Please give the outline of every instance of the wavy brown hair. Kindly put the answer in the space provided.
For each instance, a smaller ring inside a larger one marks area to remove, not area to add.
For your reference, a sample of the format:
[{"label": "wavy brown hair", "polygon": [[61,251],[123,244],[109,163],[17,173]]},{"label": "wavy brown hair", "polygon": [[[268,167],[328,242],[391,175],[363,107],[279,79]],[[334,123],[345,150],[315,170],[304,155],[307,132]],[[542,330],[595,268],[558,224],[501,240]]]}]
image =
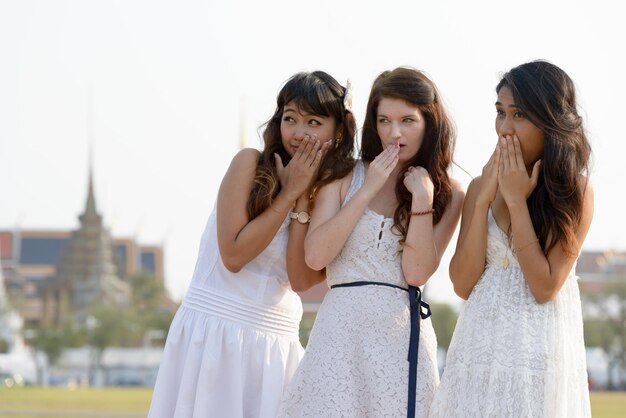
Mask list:
[{"label": "wavy brown hair", "polygon": [[270,205],[281,189],[275,165],[274,153],[279,154],[284,164],[288,164],[291,159],[283,145],[280,130],[281,121],[285,105],[292,102],[305,111],[311,114],[334,118],[340,132],[338,138],[326,153],[320,165],[319,174],[314,184],[314,193],[320,187],[345,176],[352,170],[355,162],[353,154],[356,125],[355,119],[351,111],[347,111],[343,103],[346,90],[330,75],[322,71],[296,73],[286,82],[278,94],[276,109],[272,117],[263,125],[265,129],[263,133],[264,148],[258,160],[254,181],[254,186],[248,200],[247,209],[249,218],[253,219],[265,210]]},{"label": "wavy brown hair", "polygon": [[533,124],[544,132],[544,152],[537,186],[527,200],[530,214],[535,231],[545,254],[559,242],[568,253],[576,255],[577,243],[575,233],[582,216],[584,187],[580,187],[579,179],[581,175],[588,175],[591,150],[583,125],[582,118],[578,115],[575,87],[570,77],[562,69],[542,59],[517,66],[503,75],[496,88],[496,93],[506,86],[511,90],[516,106],[524,113]]},{"label": "wavy brown hair", "polygon": [[382,143],[377,131],[377,117],[378,105],[383,98],[401,99],[418,108],[425,118],[426,126],[423,142],[415,156],[402,166],[396,182],[396,196],[399,204],[394,213],[394,226],[405,238],[408,228],[408,213],[411,207],[411,194],[403,183],[404,173],[412,166],[421,166],[427,170],[434,185],[433,221],[436,225],[441,219],[451,198],[452,192],[448,169],[451,165],[455,142],[455,131],[454,126],[445,109],[435,85],[425,74],[415,69],[404,67],[381,73],[374,82],[369,97],[363,128],[361,146],[361,159],[370,162],[383,151]]}]

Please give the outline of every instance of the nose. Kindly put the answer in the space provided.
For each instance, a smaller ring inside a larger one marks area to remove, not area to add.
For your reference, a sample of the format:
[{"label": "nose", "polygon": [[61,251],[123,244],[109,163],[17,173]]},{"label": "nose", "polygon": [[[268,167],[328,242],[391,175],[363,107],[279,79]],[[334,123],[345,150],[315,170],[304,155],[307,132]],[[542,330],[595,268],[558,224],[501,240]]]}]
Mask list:
[{"label": "nose", "polygon": [[512,122],[507,116],[500,121],[498,128],[498,132],[499,136],[511,136],[514,134],[514,130]]},{"label": "nose", "polygon": [[392,139],[399,139],[401,136],[401,131],[399,123],[398,123],[394,121],[391,125],[391,135]]},{"label": "nose", "polygon": [[301,141],[302,141],[307,134],[306,129],[307,128],[303,125],[298,124],[295,128],[295,134],[294,136],[296,140]]}]

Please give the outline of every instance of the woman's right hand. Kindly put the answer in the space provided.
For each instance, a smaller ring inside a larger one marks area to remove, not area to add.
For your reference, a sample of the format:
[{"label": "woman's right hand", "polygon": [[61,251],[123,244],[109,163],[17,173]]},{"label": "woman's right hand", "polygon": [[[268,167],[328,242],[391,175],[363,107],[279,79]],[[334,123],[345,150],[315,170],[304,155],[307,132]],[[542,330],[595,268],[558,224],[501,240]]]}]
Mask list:
[{"label": "woman's right hand", "polygon": [[310,188],[317,175],[322,158],[328,148],[330,141],[326,142],[322,145],[316,137],[311,138],[307,135],[303,140],[296,152],[288,164],[284,166],[281,158],[278,154],[274,154],[275,158],[276,168],[281,186],[290,201],[294,201]]},{"label": "woman's right hand", "polygon": [[496,143],[496,147],[486,165],[483,167],[481,181],[481,186],[476,200],[488,205],[495,199],[498,188],[498,172],[500,164],[501,154],[500,147]]},{"label": "woman's right hand", "polygon": [[399,145],[396,143],[392,143],[370,162],[366,174],[362,189],[367,191],[372,196],[382,189],[389,176],[398,163]]}]

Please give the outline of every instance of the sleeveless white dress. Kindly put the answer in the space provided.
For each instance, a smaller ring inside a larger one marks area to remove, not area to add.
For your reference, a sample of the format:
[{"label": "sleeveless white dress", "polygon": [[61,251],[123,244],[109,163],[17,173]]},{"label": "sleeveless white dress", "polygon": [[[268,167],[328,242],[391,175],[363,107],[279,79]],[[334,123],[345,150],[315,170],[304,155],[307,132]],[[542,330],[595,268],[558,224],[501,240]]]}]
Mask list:
[{"label": "sleeveless white dress", "polygon": [[[409,298],[407,291],[381,286],[369,285],[360,287],[334,288],[326,294],[315,321],[303,359],[285,395],[279,417],[406,417],[408,392],[408,353],[410,330]],[[382,282],[408,288],[401,269],[400,237],[392,232],[393,220],[367,209],[356,225],[340,253],[326,269],[328,285],[364,281]],[[423,417],[427,415],[431,400],[439,380],[436,359],[436,339],[430,319],[420,321],[420,331],[416,396],[416,416]],[[359,161],[355,167],[349,190],[344,205],[364,182],[364,164]]]},{"label": "sleeveless white dress", "polygon": [[298,295],[291,289],[286,272],[286,252],[288,237],[288,218],[284,221],[273,240],[264,251],[237,273],[228,272],[221,259],[217,245],[216,214],[215,208],[209,219],[201,239],[199,255],[192,281],[182,304],[174,318],[169,331],[149,413],[149,418],[264,417],[275,417],[285,388],[295,371],[304,351],[299,341],[299,325],[302,315],[302,304]]},{"label": "sleeveless white dress", "polygon": [[[509,248],[504,234],[488,211],[487,261],[485,271],[462,308],[448,352],[441,382],[431,409],[430,417],[527,417],[566,418],[591,416],[589,398],[580,296],[576,276],[572,270],[555,300],[544,304],[536,303],[515,257]],[[503,258],[508,258],[511,264],[504,268]]]}]

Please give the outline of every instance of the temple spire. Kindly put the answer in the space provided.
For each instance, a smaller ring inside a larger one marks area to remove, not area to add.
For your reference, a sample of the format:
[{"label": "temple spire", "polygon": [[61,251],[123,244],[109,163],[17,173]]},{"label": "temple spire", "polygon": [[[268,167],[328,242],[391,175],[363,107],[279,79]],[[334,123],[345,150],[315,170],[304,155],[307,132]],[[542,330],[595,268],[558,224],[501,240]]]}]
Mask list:
[{"label": "temple spire", "polygon": [[239,127],[239,150],[246,148],[248,145],[246,130],[247,126],[246,125],[246,103],[245,96],[240,97],[240,104]]},{"label": "temple spire", "polygon": [[92,88],[90,89],[88,103],[88,131],[89,145],[88,143],[89,151],[89,172],[88,193],[86,201],[85,210],[83,216],[81,216],[81,220],[84,218],[94,218],[98,216],[93,183],[94,150],[94,129],[93,94]]},{"label": "temple spire", "polygon": [[84,215],[89,217],[93,216],[97,216],[97,209],[95,199],[93,183],[93,168],[90,163],[89,176],[88,192],[85,209]]}]

